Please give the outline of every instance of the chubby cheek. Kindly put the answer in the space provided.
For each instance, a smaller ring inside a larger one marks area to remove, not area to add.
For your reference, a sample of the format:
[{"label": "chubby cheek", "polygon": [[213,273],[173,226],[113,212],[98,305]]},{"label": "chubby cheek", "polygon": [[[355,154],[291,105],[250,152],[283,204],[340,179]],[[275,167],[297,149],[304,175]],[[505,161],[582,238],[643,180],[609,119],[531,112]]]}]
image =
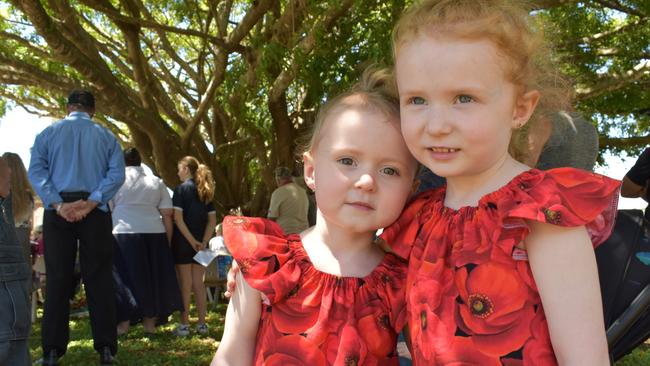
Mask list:
[{"label": "chubby cheek", "polygon": [[317,171],[314,178],[315,188],[315,196],[319,206],[326,205],[333,200],[339,198],[343,193],[336,186],[340,186],[340,182],[337,182],[338,173],[330,170],[330,174],[321,174]]},{"label": "chubby cheek", "polygon": [[403,137],[407,147],[411,154],[418,158],[419,138],[422,132],[418,126],[417,121],[408,118],[410,117],[402,114],[401,121],[401,133]]},{"label": "chubby cheek", "polygon": [[499,127],[487,128],[483,128],[465,129],[464,133],[466,145],[472,147],[471,151],[477,155],[488,154],[490,155],[495,154],[500,155],[503,151],[507,151],[510,141],[511,134],[509,129],[507,127],[497,126]]},{"label": "chubby cheek", "polygon": [[391,190],[391,195],[387,199],[382,208],[384,212],[384,221],[382,226],[387,226],[393,223],[400,215],[405,205],[408,198],[411,193],[412,184],[407,187],[397,187]]}]

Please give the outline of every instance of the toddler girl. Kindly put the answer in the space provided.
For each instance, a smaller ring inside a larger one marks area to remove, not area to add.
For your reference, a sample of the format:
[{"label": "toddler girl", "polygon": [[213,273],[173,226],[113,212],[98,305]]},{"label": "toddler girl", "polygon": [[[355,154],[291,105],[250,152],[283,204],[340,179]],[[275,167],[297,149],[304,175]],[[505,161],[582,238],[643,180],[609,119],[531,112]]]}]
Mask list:
[{"label": "toddler girl", "polygon": [[223,234],[227,246],[239,264],[242,276],[237,276],[237,285],[227,311],[224,334],[212,365],[283,365],[287,364],[316,365],[397,365],[396,344],[397,334],[405,322],[404,283],[407,265],[392,254],[387,254],[373,243],[375,232],[396,220],[412,190],[417,164],[409,152],[400,133],[397,100],[391,95],[386,73],[376,72],[366,75],[363,81],[351,91],[331,100],[319,112],[309,146],[303,155],[305,182],[315,193],[318,204],[316,225],[300,234],[284,235],[282,229],[274,222],[258,218],[227,217],[223,224]]},{"label": "toddler girl", "polygon": [[395,71],[400,100],[402,133],[412,154],[437,175],[446,177],[447,185],[420,195],[382,236],[398,255],[409,260],[406,295],[413,360],[417,365],[452,364],[503,365],[552,365],[556,364],[607,365],[608,359],[597,270],[593,249],[609,235],[616,207],[619,183],[605,177],[570,168],[541,171],[529,168],[518,161],[527,128],[538,119],[534,112],[558,111],[561,84],[544,59],[548,57],[525,12],[509,1],[447,0],[427,0],[411,8],[400,20],[394,32]]}]

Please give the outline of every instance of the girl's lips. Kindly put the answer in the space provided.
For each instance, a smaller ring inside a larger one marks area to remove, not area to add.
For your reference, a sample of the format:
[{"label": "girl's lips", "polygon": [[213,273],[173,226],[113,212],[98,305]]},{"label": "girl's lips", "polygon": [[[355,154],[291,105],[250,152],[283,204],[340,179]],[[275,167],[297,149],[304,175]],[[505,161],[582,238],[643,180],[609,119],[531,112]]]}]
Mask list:
[{"label": "girl's lips", "polygon": [[435,153],[451,153],[459,151],[461,149],[456,148],[444,147],[431,147],[430,150]]},{"label": "girl's lips", "polygon": [[363,210],[374,210],[374,208],[369,204],[364,202],[358,201],[354,201],[356,202],[350,202],[347,204],[355,208]]},{"label": "girl's lips", "polygon": [[432,147],[427,149],[434,160],[450,160],[455,158],[458,154],[461,149],[456,148],[442,147]]}]

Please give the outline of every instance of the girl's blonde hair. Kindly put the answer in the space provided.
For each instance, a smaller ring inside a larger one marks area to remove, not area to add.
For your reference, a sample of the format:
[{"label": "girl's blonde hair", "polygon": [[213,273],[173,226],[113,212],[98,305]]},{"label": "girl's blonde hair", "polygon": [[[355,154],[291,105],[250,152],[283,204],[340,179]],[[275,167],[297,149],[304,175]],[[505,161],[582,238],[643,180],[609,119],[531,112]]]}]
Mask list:
[{"label": "girl's blonde hair", "polygon": [[193,156],[186,156],[179,160],[179,164],[187,166],[191,174],[197,188],[200,201],[206,204],[213,200],[215,187],[211,171],[206,165],[202,164]]},{"label": "girl's blonde hair", "polygon": [[25,167],[19,155],[11,152],[7,152],[2,155],[11,170],[11,177],[10,182],[13,214],[15,223],[18,224],[30,220],[33,213],[34,195],[34,191],[29,181]]},{"label": "girl's blonde hair", "polygon": [[322,105],[319,109],[315,121],[309,134],[303,137],[303,142],[299,144],[299,155],[305,152],[312,151],[319,142],[322,129],[328,117],[345,109],[352,109],[371,110],[378,111],[395,121],[399,122],[399,101],[396,87],[392,72],[387,69],[371,66],[364,71],[360,81],[355,84],[350,90],[331,99]]},{"label": "girl's blonde hair", "polygon": [[533,25],[524,2],[508,0],[424,0],[408,9],[402,16],[393,31],[393,53],[396,58],[401,46],[419,35],[465,40],[488,40],[495,45],[503,61],[503,67],[506,78],[518,87],[520,94],[533,90],[540,91],[540,98],[535,112],[526,125],[513,131],[510,146],[510,153],[519,161],[525,160],[527,151],[528,131],[534,123],[549,123],[553,113],[568,109],[571,98],[567,81],[561,74],[552,59],[549,44],[545,41],[539,24]]}]

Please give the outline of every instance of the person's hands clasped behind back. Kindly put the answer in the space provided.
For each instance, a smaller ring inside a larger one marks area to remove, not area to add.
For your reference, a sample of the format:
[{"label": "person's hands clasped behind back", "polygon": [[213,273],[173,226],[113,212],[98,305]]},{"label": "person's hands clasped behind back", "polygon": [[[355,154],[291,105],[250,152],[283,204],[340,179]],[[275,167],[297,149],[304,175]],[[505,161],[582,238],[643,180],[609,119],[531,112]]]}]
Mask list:
[{"label": "person's hands clasped behind back", "polygon": [[56,212],[67,221],[70,222],[76,222],[81,220],[87,216],[94,208],[96,208],[98,203],[93,201],[81,200],[81,199],[76,201],[67,203],[62,203],[60,209]]}]

